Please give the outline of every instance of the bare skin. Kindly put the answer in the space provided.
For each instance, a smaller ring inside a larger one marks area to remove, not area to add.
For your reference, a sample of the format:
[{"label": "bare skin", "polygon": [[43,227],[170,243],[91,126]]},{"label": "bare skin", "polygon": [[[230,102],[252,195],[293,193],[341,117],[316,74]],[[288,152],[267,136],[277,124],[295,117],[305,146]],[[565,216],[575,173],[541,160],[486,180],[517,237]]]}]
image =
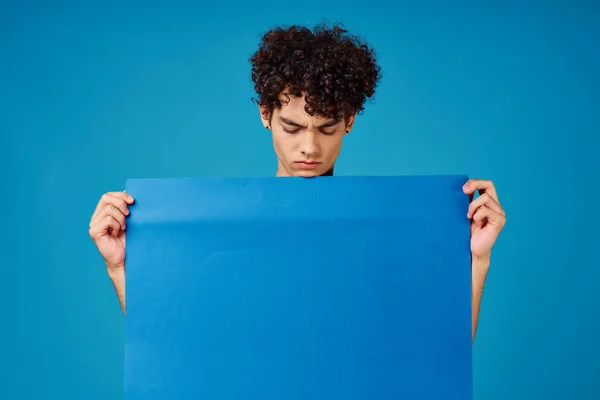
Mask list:
[{"label": "bare skin", "polygon": [[133,197],[124,192],[108,192],[102,196],[91,219],[90,224],[89,233],[105,262],[109,276],[113,283],[123,312],[125,315],[125,246],[126,218],[129,214],[128,206],[134,203]]},{"label": "bare skin", "polygon": [[[265,108],[259,109],[263,125],[271,130],[274,148],[278,162],[276,176],[281,177],[295,176],[309,177],[320,176],[332,170],[336,160],[340,153],[343,139],[351,130],[355,119],[355,114],[337,121],[317,116],[311,116],[304,111],[305,98],[292,96],[289,103],[274,111],[270,116]],[[506,222],[506,215],[500,204],[495,186],[492,181],[472,179],[465,183],[462,190],[472,198],[476,191],[481,195],[471,202],[466,214],[471,221],[472,288],[472,338],[474,342],[483,290],[490,264],[492,248]],[[102,196],[91,219],[89,232],[105,262],[109,276],[113,283],[124,315],[125,313],[125,242],[126,218],[129,214],[128,206],[134,203],[134,199],[125,192],[109,192]]]}]

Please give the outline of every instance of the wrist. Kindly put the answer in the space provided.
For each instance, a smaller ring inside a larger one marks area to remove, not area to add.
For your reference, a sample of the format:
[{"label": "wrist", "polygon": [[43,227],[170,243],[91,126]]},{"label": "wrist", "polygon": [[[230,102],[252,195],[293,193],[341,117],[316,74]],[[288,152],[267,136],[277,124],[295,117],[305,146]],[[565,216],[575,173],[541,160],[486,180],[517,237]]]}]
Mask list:
[{"label": "wrist", "polygon": [[124,275],[125,268],[125,264],[124,263],[116,264],[112,264],[106,263],[107,271],[109,276],[111,280],[119,279],[123,277]]},{"label": "wrist", "polygon": [[486,253],[484,254],[472,254],[472,261],[473,267],[476,267],[480,269],[484,268],[485,269],[489,268],[491,261],[491,253]]},{"label": "wrist", "polygon": [[472,256],[472,277],[473,285],[479,287],[483,287],[484,282],[485,282],[490,265],[490,256]]}]

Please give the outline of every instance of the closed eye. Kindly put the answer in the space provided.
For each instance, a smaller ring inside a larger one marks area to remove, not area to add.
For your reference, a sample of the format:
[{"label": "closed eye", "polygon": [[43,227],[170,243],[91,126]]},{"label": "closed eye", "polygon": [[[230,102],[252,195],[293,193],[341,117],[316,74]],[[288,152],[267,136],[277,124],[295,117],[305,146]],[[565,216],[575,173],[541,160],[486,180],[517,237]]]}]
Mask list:
[{"label": "closed eye", "polygon": [[[299,132],[300,132],[301,129],[290,129],[283,127],[284,132],[291,134],[295,134]],[[319,131],[325,135],[329,135],[327,136],[334,135],[336,131],[337,130],[330,131],[321,130]]]}]

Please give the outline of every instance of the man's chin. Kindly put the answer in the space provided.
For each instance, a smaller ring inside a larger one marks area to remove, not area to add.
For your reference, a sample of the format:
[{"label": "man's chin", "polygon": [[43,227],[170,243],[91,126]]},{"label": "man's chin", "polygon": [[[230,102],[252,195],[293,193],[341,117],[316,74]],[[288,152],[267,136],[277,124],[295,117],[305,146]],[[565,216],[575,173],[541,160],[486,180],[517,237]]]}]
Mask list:
[{"label": "man's chin", "polygon": [[300,169],[295,171],[294,172],[294,176],[302,177],[306,178],[310,178],[314,177],[321,176],[324,172],[320,170],[304,170]]}]

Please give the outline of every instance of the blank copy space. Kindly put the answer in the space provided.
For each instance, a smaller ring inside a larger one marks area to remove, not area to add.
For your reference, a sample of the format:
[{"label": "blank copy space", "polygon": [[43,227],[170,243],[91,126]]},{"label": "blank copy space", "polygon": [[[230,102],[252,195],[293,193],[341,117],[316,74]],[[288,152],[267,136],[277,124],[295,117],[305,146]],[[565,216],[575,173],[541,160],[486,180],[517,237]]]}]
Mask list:
[{"label": "blank copy space", "polygon": [[254,178],[127,180],[127,191],[137,199],[127,223],[127,286],[125,399],[471,399],[471,286],[468,208],[469,199],[461,190],[466,176],[413,176],[405,177]]}]

